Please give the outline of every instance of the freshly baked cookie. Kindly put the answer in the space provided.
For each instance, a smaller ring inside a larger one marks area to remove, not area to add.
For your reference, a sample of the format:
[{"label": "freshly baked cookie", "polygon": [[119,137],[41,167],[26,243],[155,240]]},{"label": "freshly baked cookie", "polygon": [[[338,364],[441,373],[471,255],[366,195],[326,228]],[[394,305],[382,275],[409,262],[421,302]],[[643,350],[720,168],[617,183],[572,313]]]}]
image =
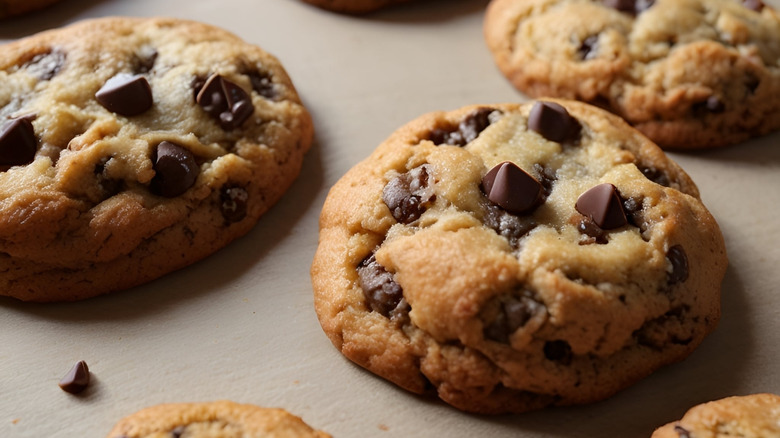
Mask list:
[{"label": "freshly baked cookie", "polygon": [[733,144],[780,128],[780,17],[777,11],[757,0],[493,0],[488,8],[484,23],[485,38],[499,68],[519,90],[533,97],[552,96],[582,100],[607,108],[621,116],[661,146],[672,148],[704,148]]},{"label": "freshly baked cookie", "polygon": [[60,0],[0,0],[0,19],[19,15],[46,7],[59,1]]},{"label": "freshly baked cookie", "polygon": [[324,9],[342,13],[357,14],[367,13],[384,7],[409,1],[411,0],[302,0],[308,3]]},{"label": "freshly baked cookie", "polygon": [[311,270],[316,310],[323,328],[335,346],[352,361],[415,393],[434,389],[440,398],[462,410],[486,413],[520,412],[547,406],[592,402],[609,396],[665,364],[681,360],[691,353],[718,322],[720,287],[727,263],[722,235],[688,175],[649,140],[615,116],[585,103],[554,100],[516,105],[473,106],[423,116],[396,131],[372,155],[349,171],[330,191],[320,216],[320,239]]},{"label": "freshly baked cookie", "polygon": [[696,406],[689,410],[681,420],[670,423],[656,430],[651,438],[727,438],[731,437],[750,438],[780,438],[780,396],[772,394],[755,394],[751,395],[730,397]]},{"label": "freshly baked cookie", "polygon": [[146,408],[121,420],[108,435],[107,438],[261,438],[329,438],[330,434],[312,429],[298,417],[278,408],[262,408],[257,406],[226,401],[219,402],[164,404]]},{"label": "freshly baked cookie", "polygon": [[83,22],[0,46],[0,294],[32,301],[77,300],[143,283],[205,257],[250,230],[264,212],[279,199],[298,174],[312,137],[312,123],[284,69],[273,56],[225,31],[203,24],[173,19],[107,18]]}]

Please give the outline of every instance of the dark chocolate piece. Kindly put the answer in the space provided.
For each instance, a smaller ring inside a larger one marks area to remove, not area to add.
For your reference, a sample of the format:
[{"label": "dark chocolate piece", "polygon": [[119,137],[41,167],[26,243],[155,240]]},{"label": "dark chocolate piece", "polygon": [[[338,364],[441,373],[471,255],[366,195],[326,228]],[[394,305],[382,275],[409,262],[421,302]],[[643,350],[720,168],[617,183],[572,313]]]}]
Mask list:
[{"label": "dark chocolate piece", "polygon": [[562,106],[553,102],[538,101],[534,105],[531,110],[529,115],[528,124],[529,129],[533,130],[549,140],[561,143],[567,141],[573,141],[579,136],[581,129],[579,122],[569,114],[567,110]]},{"label": "dark chocolate piece", "polygon": [[669,187],[671,183],[670,179],[667,173],[663,171],[657,169],[653,167],[646,167],[640,164],[636,164],[638,168],[647,179],[665,187]]},{"label": "dark chocolate piece", "polygon": [[200,171],[200,169],[192,153],[183,147],[167,141],[164,141],[157,146],[153,159],[154,167],[156,173],[151,183],[152,192],[165,197],[175,197],[187,191],[195,182]]},{"label": "dark chocolate piece", "polygon": [[138,74],[147,73],[152,70],[159,55],[156,49],[149,46],[145,46],[133,55],[132,63],[134,72]]},{"label": "dark chocolate piece", "polygon": [[218,120],[218,121],[223,130],[231,130],[236,128],[243,124],[254,112],[254,107],[252,103],[251,98],[241,87],[217,74],[213,74],[200,89],[196,97],[197,102],[209,115]]},{"label": "dark chocolate piece", "polygon": [[470,114],[454,128],[448,129],[436,129],[431,132],[429,139],[436,145],[442,145],[444,144],[458,146],[464,146],[478,137],[479,134],[491,124],[489,115],[495,111],[493,108],[480,108]]},{"label": "dark chocolate piece", "polygon": [[242,187],[226,187],[221,190],[220,195],[221,204],[220,208],[223,216],[228,223],[233,223],[241,221],[246,217],[247,210],[248,192]]},{"label": "dark chocolate piece", "polygon": [[51,50],[49,51],[35,55],[25,66],[26,69],[41,80],[50,80],[59,73],[64,65],[66,57],[64,53],[58,50]]},{"label": "dark chocolate piece", "polygon": [[0,165],[20,165],[27,164],[33,161],[37,148],[37,141],[32,123],[28,118],[17,118],[5,123],[0,131]]},{"label": "dark chocolate piece", "polygon": [[488,339],[503,343],[508,344],[510,336],[517,330],[522,327],[535,315],[544,310],[545,306],[536,300],[530,292],[524,290],[520,296],[508,295],[498,297],[498,308],[491,322],[486,325],[483,330],[483,335]]},{"label": "dark chocolate piece", "polygon": [[622,12],[627,13],[634,15],[640,13],[649,8],[654,4],[655,0],[604,0],[604,4],[609,7],[616,9]]},{"label": "dark chocolate piece", "polygon": [[382,198],[396,220],[401,223],[408,224],[420,218],[425,211],[435,200],[436,196],[430,185],[430,179],[427,165],[423,165],[398,176],[389,182],[383,190]]},{"label": "dark chocolate piece", "polygon": [[511,162],[503,162],[487,172],[482,181],[482,187],[489,200],[510,212],[516,214],[528,213],[539,205],[542,198],[542,184],[522,169]]},{"label": "dark chocolate piece", "polygon": [[515,249],[519,248],[520,239],[526,235],[538,225],[531,216],[518,216],[510,213],[494,204],[491,203],[487,205],[485,216],[483,218],[484,224],[495,231],[495,232],[508,240],[511,247]]},{"label": "dark chocolate piece", "polygon": [[377,312],[388,318],[394,319],[404,316],[408,311],[408,305],[403,295],[403,291],[400,285],[394,280],[394,276],[376,261],[374,254],[372,254],[357,267],[360,285],[365,295],[367,307],[373,311]]},{"label": "dark chocolate piece", "polygon": [[584,39],[578,48],[577,52],[581,60],[586,60],[594,58],[598,47],[599,35],[591,35]]},{"label": "dark chocolate piece", "polygon": [[674,431],[678,434],[679,438],[691,438],[690,432],[681,426],[679,425],[675,425],[674,427]]},{"label": "dark chocolate piece", "polygon": [[603,229],[611,229],[618,228],[627,224],[626,216],[622,205],[622,201],[616,187],[608,183],[600,184],[588,190],[580,196],[575,205],[576,210],[593,220],[594,223]]},{"label": "dark chocolate piece", "polygon": [[605,232],[602,228],[595,224],[591,218],[586,216],[580,216],[580,219],[577,223],[577,228],[580,233],[589,237],[590,238],[580,242],[581,245],[594,243],[599,244],[604,244],[608,243]]},{"label": "dark chocolate piece", "polygon": [[63,390],[72,394],[76,394],[86,389],[90,382],[90,373],[87,365],[85,361],[78,361],[59,382],[59,387]]},{"label": "dark chocolate piece", "polygon": [[268,99],[274,99],[277,95],[272,78],[267,74],[265,74],[258,71],[255,71],[247,74],[254,90],[260,95]]},{"label": "dark chocolate piece", "polygon": [[126,116],[134,116],[145,112],[151,108],[153,104],[152,90],[146,78],[140,75],[130,75],[121,73],[114,76],[107,81],[95,95],[96,100],[104,107],[110,111]]},{"label": "dark chocolate piece", "polygon": [[689,273],[688,262],[686,253],[681,245],[674,245],[668,251],[666,257],[669,261],[671,265],[671,270],[668,274],[668,282],[671,284],[675,284],[687,281]]},{"label": "dark chocolate piece", "polygon": [[545,356],[548,360],[559,362],[564,365],[568,365],[571,363],[573,356],[570,345],[566,341],[560,340],[553,341],[547,341],[544,346],[543,349]]}]

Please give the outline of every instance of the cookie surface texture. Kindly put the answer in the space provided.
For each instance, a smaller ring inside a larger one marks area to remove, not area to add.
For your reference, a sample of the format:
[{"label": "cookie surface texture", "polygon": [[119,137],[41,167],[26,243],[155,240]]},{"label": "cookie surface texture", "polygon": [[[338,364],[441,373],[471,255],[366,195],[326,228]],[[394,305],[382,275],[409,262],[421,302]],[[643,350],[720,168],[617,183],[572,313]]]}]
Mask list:
[{"label": "cookie surface texture", "polygon": [[31,301],[76,300],[137,285],[199,260],[249,231],[265,211],[277,201],[297,176],[312,137],[312,122],[284,69],[273,56],[227,32],[207,25],[174,19],[103,18],[39,34],[0,47],[0,294]]},{"label": "cookie surface texture", "polygon": [[370,12],[392,5],[407,2],[412,0],[303,0],[305,2],[327,10],[349,14],[361,14]]},{"label": "cookie surface texture", "polygon": [[780,14],[762,1],[719,0],[492,0],[483,23],[486,41],[498,67],[517,89],[532,97],[552,96],[586,101],[608,109],[621,116],[662,147],[688,149],[726,146],[780,129]]},{"label": "cookie surface texture", "polygon": [[616,116],[592,106],[574,101],[550,101],[474,107],[424,115],[398,130],[332,187],[320,216],[320,240],[311,269],[315,306],[321,325],[333,344],[352,361],[415,393],[432,392],[459,409],[483,413],[521,412],[553,405],[585,403],[605,398],[664,365],[678,361],[690,354],[720,319],[720,285],[727,263],[723,239],[716,222],[700,201],[698,191],[691,179],[655,145]]},{"label": "cookie surface texture", "polygon": [[0,0],[0,19],[16,16],[40,9],[58,2],[60,0]]},{"label": "cookie surface texture", "polygon": [[311,428],[298,417],[278,408],[264,408],[252,405],[235,403],[228,401],[217,402],[165,404],[149,407],[120,420],[106,438],[177,438],[181,437],[194,438],[330,438],[329,434]]},{"label": "cookie surface texture", "polygon": [[780,438],[780,396],[773,394],[764,393],[741,396],[734,396],[695,406],[686,413],[681,420],[670,423],[656,430],[651,438],[726,438],[731,437],[754,438]]}]

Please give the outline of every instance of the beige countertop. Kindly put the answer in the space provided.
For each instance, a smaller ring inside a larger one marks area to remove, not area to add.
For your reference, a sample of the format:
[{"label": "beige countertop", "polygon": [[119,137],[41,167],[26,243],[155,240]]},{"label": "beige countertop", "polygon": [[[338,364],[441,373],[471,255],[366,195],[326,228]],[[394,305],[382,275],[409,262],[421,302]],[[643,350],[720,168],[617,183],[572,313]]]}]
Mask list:
[{"label": "beige countertop", "polygon": [[[293,0],[67,0],[40,13],[0,23],[0,40],[9,40],[85,18],[112,15],[169,16],[199,20],[225,28],[281,58],[315,121],[316,136],[297,182],[252,232],[202,262],[135,289],[76,303],[36,305],[0,298],[0,437],[104,437],[117,420],[142,408],[159,403],[225,399],[285,409],[337,437],[599,437],[649,437],[654,428],[681,416],[688,407],[708,400],[757,392],[780,392],[780,186],[780,133],[716,151],[671,154],[698,183],[705,203],[718,220],[726,240],[730,263],[723,285],[723,316],[718,328],[689,359],[661,370],[603,403],[510,416],[486,417],[464,414],[436,401],[412,395],[351,364],[328,342],[315,316],[308,272],[317,242],[317,217],[330,185],[370,152],[396,128],[426,112],[472,104],[525,100],[498,72],[484,44],[481,26],[486,0],[429,0],[359,18],[328,13]],[[94,383],[79,397],[60,391],[57,382],[77,360],[88,361]]]}]

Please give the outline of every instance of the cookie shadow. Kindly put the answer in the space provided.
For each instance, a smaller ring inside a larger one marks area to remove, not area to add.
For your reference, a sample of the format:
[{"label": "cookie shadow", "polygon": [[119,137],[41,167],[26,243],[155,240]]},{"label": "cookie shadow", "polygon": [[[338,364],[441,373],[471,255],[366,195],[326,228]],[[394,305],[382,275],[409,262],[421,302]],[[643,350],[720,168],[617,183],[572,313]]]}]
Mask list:
[{"label": "cookie shadow", "polygon": [[105,3],[105,0],[63,0],[45,8],[15,17],[11,17],[0,20],[0,39],[16,39],[31,35],[44,30],[60,27],[70,22],[81,13],[101,3]]},{"label": "cookie shadow", "polygon": [[126,290],[75,302],[65,303],[28,303],[5,297],[0,297],[0,309],[22,313],[43,320],[84,323],[151,318],[174,310],[184,301],[208,298],[209,295],[220,294],[231,283],[251,269],[256,268],[286,238],[292,235],[293,231],[315,202],[323,184],[323,170],[321,152],[317,139],[305,156],[300,175],[278,202],[264,215],[250,232],[202,260],[145,284]]},{"label": "cookie shadow", "polygon": [[596,436],[617,436],[629,438],[648,438],[656,428],[681,417],[690,407],[705,402],[739,394],[745,374],[746,365],[740,358],[751,356],[755,344],[744,285],[738,273],[740,268],[732,266],[728,269],[722,285],[722,316],[718,327],[687,360],[663,368],[639,382],[607,400],[590,405],[550,409],[516,416],[487,417],[475,416],[475,420],[493,423],[498,427],[535,436],[566,436],[572,438],[590,438]]}]

